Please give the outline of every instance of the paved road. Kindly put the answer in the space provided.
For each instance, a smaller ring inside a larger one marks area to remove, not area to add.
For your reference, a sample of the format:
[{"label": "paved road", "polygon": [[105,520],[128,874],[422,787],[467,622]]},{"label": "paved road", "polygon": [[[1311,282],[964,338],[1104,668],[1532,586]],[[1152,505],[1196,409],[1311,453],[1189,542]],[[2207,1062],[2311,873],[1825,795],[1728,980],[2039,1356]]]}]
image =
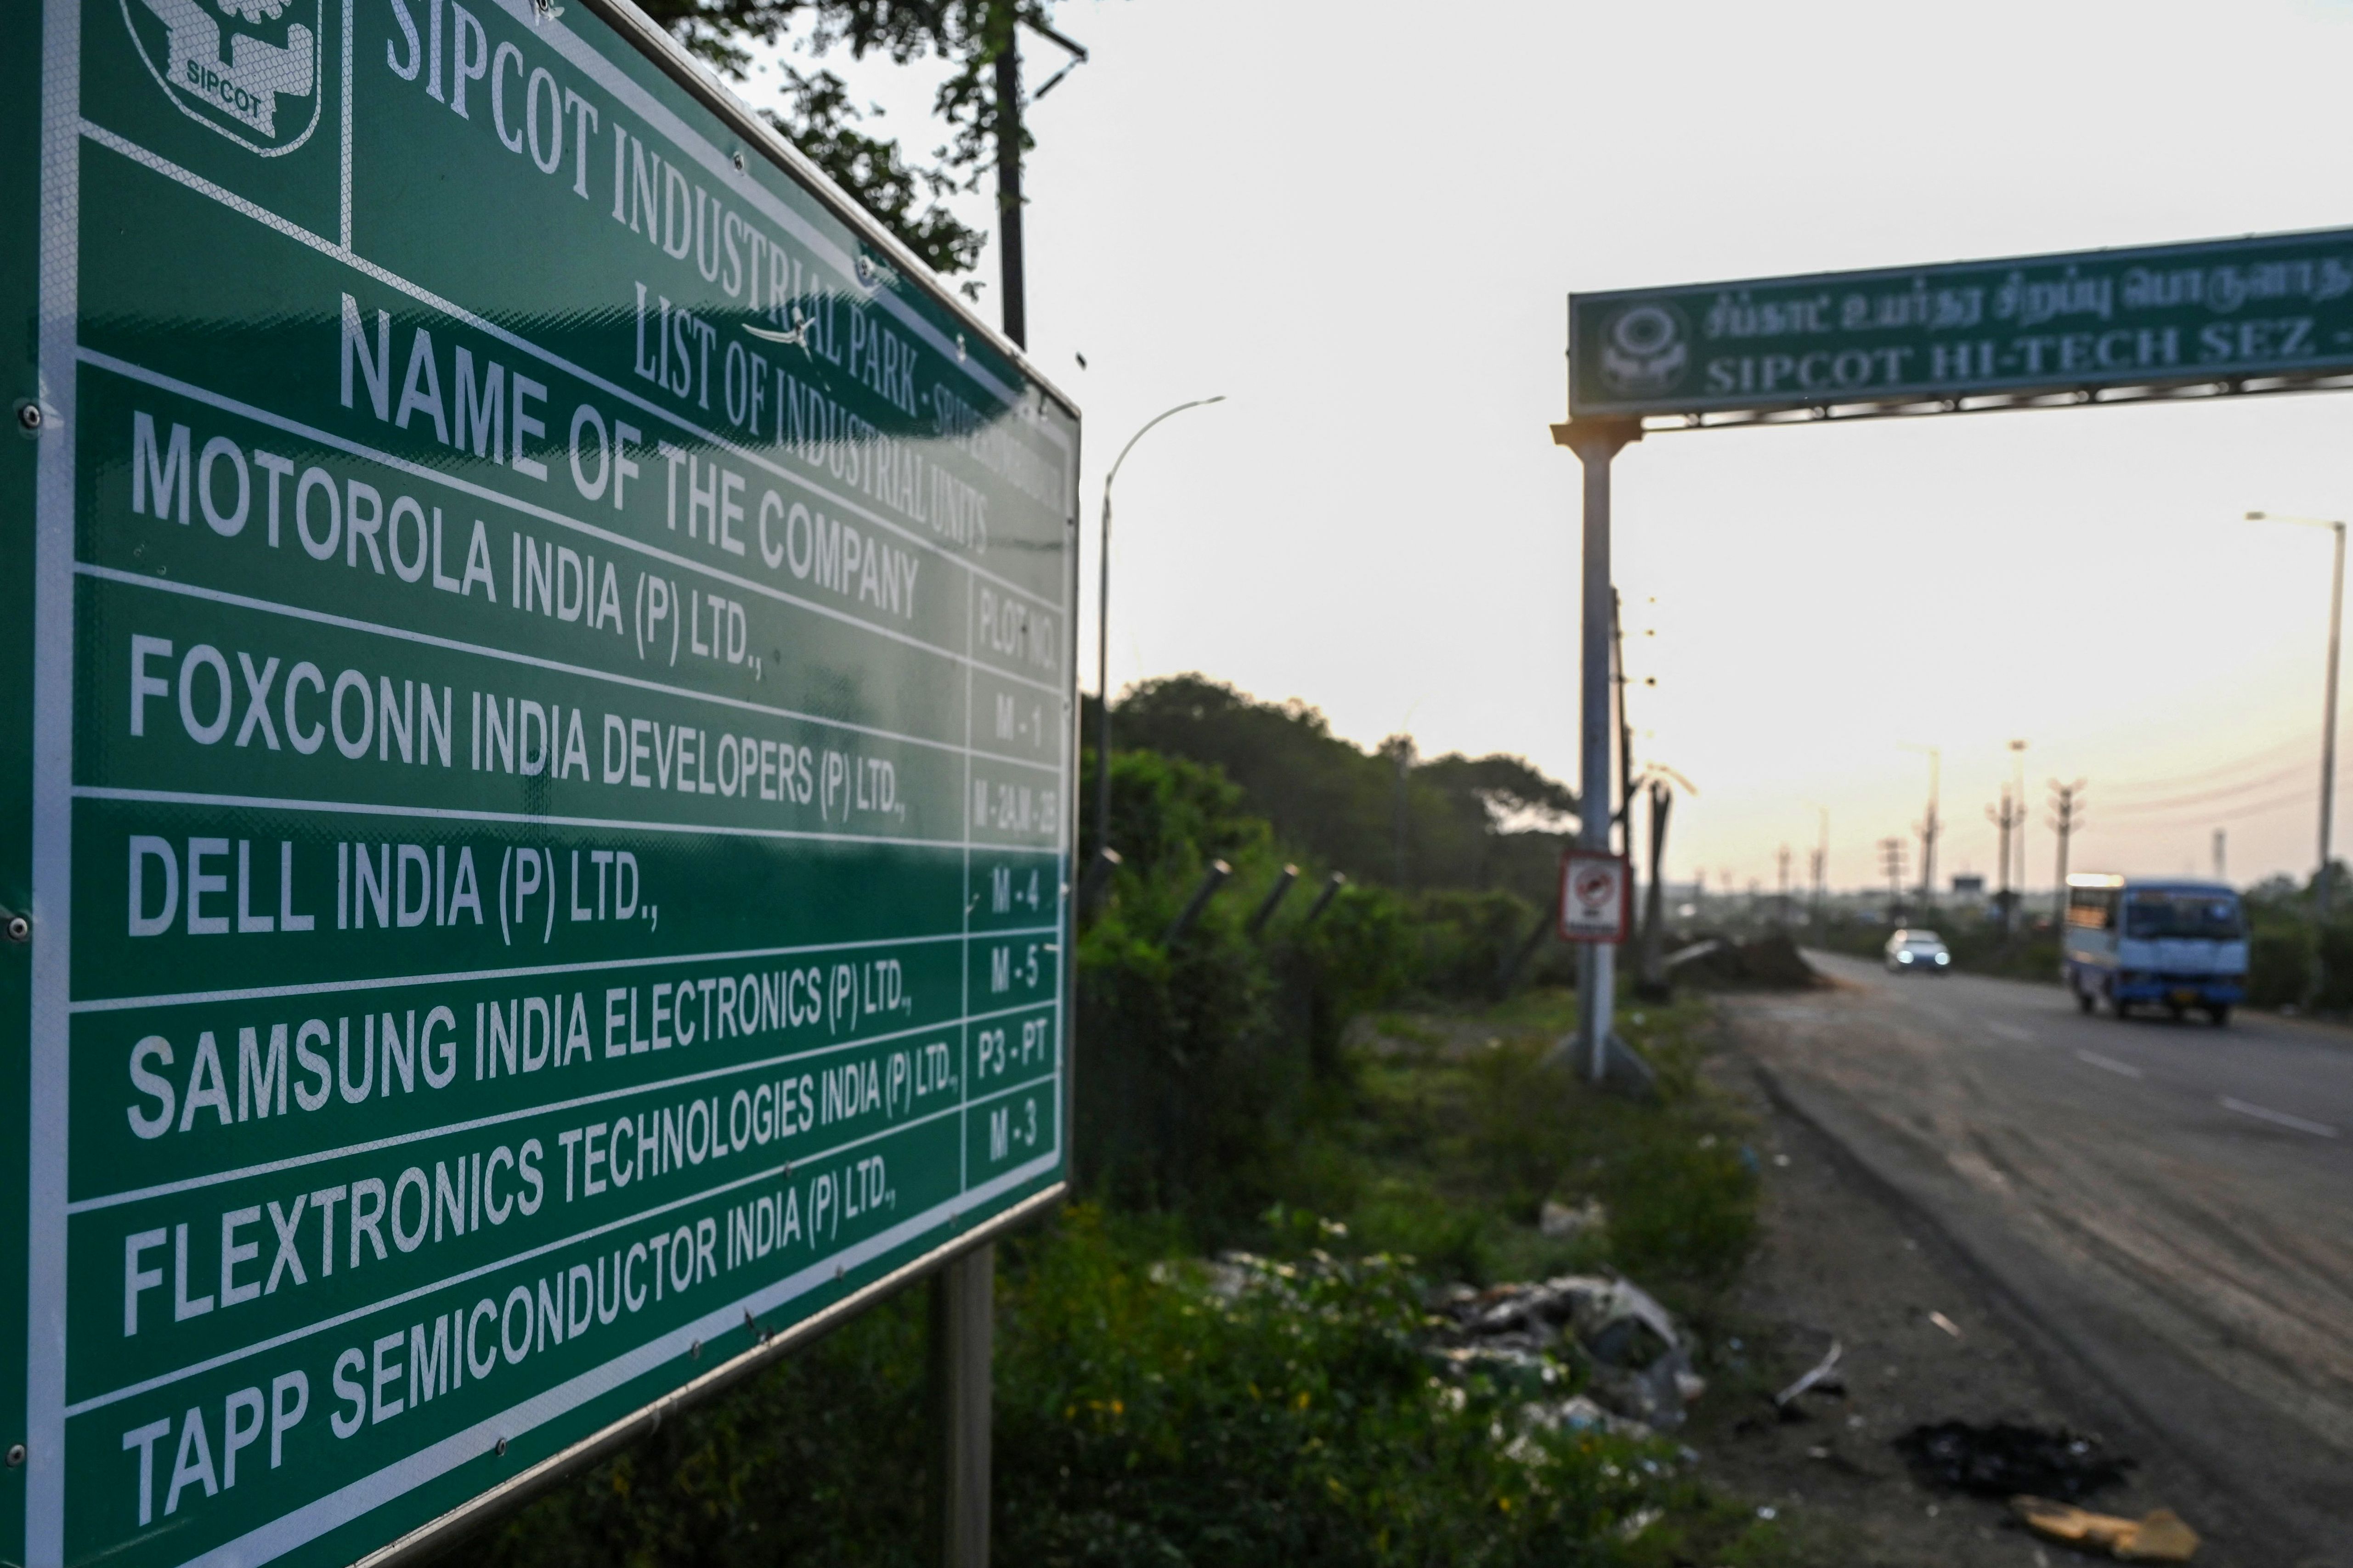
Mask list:
[{"label": "paved road", "polygon": [[2034,1327],[2051,1353],[2111,1393],[2146,1436],[2170,1446],[2211,1482],[2219,1535],[2235,1539],[2234,1561],[2353,1563],[2353,1035],[2253,1016],[2220,1030],[2206,1023],[2083,1016],[2061,988],[1964,976],[1889,976],[1875,963],[1811,952],[1840,990],[1746,999],[1736,1005],[1745,1038],[1789,1100],[1938,1225]]}]

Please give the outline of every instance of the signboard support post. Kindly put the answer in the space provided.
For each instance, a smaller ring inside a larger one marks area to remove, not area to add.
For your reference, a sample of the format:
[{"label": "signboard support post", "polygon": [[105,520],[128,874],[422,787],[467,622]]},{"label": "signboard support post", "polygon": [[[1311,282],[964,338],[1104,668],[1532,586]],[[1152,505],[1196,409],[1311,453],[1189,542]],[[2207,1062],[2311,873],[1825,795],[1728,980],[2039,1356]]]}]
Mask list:
[{"label": "signboard support post", "polygon": [[[1582,576],[1579,687],[1580,847],[1607,853],[1611,823],[1610,647],[1612,608],[1610,564],[1610,468],[1615,453],[1642,435],[1638,421],[1580,421],[1553,426],[1555,441],[1573,450],[1582,464]],[[1579,966],[1578,1050],[1596,1083],[1605,1079],[1614,1006],[1614,946],[1598,942],[1585,948]]]},{"label": "signboard support post", "polygon": [[934,1442],[933,1511],[934,1561],[942,1568],[986,1568],[989,1556],[994,1246],[986,1244],[948,1263],[934,1275],[930,1294],[930,1390]]}]

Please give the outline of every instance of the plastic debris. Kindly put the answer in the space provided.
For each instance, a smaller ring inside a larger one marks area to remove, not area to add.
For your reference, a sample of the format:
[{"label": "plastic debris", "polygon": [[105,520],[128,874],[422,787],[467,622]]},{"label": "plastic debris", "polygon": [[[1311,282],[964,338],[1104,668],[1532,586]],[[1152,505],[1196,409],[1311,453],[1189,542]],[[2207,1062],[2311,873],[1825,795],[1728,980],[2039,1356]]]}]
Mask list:
[{"label": "plastic debris", "polygon": [[1809,1391],[1842,1392],[1845,1385],[1839,1369],[1842,1354],[1842,1343],[1834,1338],[1824,1356],[1810,1370],[1774,1397],[1776,1410],[1788,1411],[1795,1400]]},{"label": "plastic debris", "polygon": [[1619,1522],[1614,1532],[1621,1542],[1632,1542],[1664,1517],[1664,1510],[1654,1507],[1639,1509]]},{"label": "plastic debris", "polygon": [[2021,1494],[2010,1500],[2012,1511],[2038,1536],[2084,1550],[2100,1551],[2124,1562],[2185,1563],[2191,1560],[2201,1542],[2196,1531],[2170,1510],[2159,1508],[2137,1520],[2092,1512],[2068,1503]]},{"label": "plastic debris", "polygon": [[1562,1401],[1527,1404],[1522,1407],[1522,1416],[1527,1426],[1568,1431],[1596,1431],[1613,1436],[1644,1438],[1654,1435],[1646,1424],[1609,1412],[1589,1397],[1580,1394]]},{"label": "plastic debris", "polygon": [[1955,1322],[1940,1311],[1932,1310],[1926,1314],[1929,1322],[1956,1340],[1962,1338],[1962,1331]]},{"label": "plastic debris", "polygon": [[1546,1200],[1541,1206],[1538,1229],[1547,1238],[1568,1239],[1599,1232],[1607,1226],[1607,1210],[1598,1198],[1588,1198],[1583,1203],[1573,1205],[1551,1199]]},{"label": "plastic debris", "polygon": [[1585,1276],[1566,1276],[1540,1282],[1504,1285],[1480,1292],[1447,1291],[1430,1301],[1433,1310],[1453,1320],[1431,1352],[1461,1370],[1523,1355],[1536,1359],[1567,1342],[1591,1363],[1589,1394],[1606,1411],[1662,1431],[1682,1426],[1685,1405],[1704,1394],[1706,1383],[1694,1369],[1683,1334],[1665,1308],[1629,1280]]},{"label": "plastic debris", "polygon": [[2004,1422],[1982,1426],[1952,1421],[1916,1426],[1894,1440],[1894,1446],[1924,1482],[1950,1489],[2004,1500],[2021,1494],[2073,1502],[2121,1480],[2132,1459],[2108,1454],[2098,1439],[2057,1428],[2041,1429]]}]

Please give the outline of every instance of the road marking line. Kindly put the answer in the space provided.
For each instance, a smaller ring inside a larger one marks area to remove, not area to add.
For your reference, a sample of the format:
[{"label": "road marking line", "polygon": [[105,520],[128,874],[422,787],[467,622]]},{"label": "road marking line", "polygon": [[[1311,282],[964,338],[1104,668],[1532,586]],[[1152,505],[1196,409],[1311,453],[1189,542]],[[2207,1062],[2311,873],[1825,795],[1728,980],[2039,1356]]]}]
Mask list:
[{"label": "road marking line", "polygon": [[2079,1059],[2088,1064],[2137,1079],[2144,1078],[2143,1070],[2131,1064],[2088,1050],[2080,1050],[2075,1053]]},{"label": "road marking line", "polygon": [[2029,1031],[2016,1026],[1987,1019],[1984,1026],[1990,1031],[2000,1037],[2022,1044],[2035,1044],[2035,1036]]},{"label": "road marking line", "polygon": [[2337,1128],[2224,1096],[2218,1102],[2223,1107],[2236,1112],[2317,1136],[2330,1138],[2337,1137]]}]

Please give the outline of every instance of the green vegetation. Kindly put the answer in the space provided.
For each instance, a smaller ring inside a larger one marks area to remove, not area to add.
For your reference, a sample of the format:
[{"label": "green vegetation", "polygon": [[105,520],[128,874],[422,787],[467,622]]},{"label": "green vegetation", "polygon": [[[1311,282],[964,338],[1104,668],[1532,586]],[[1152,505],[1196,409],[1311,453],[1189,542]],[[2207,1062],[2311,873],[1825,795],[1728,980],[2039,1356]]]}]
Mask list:
[{"label": "green vegetation", "polygon": [[[1629,1016],[1624,1031],[1661,1070],[1660,1102],[1642,1104],[1594,1091],[1546,1057],[1576,1021],[1573,995],[1547,988],[1475,1012],[1375,1014],[1356,1031],[1343,1101],[1297,1149],[1286,1185],[1294,1205],[1344,1220],[1357,1246],[1415,1255],[1436,1275],[1478,1284],[1611,1268],[1636,1279],[1682,1311],[1704,1318],[1736,1277],[1752,1239],[1755,1175],[1743,1152],[1746,1123],[1698,1072],[1710,1016],[1705,1003],[1693,998]],[[1544,1237],[1535,1227],[1546,1199],[1572,1205],[1597,1198],[1609,1217],[1602,1230],[1567,1241]]]},{"label": "green vegetation", "polygon": [[[1321,711],[1300,701],[1262,702],[1196,673],[1142,683],[1128,692],[1114,711],[1114,742],[1216,766],[1240,788],[1249,811],[1266,820],[1283,842],[1356,879],[1413,889],[1509,889],[1536,906],[1551,902],[1559,851],[1569,840],[1577,803],[1574,792],[1513,755],[1417,757],[1408,737],[1393,736],[1368,753],[1333,735]],[[1100,708],[1088,702],[1083,733],[1092,741]]]},{"label": "green vegetation", "polygon": [[[1363,1010],[1418,999],[1462,1004],[1493,998],[1542,911],[1508,889],[1440,889],[1415,893],[1349,882],[1314,917],[1324,868],[1314,858],[1284,849],[1240,787],[1211,765],[1141,750],[1115,755],[1112,795],[1113,837],[1124,857],[1080,939],[1078,1171],[1087,1189],[1130,1208],[1180,1211],[1214,1236],[1286,1194],[1268,1155],[1292,1147],[1311,1118],[1329,1112],[1343,1030]],[[1233,876],[1177,943],[1163,941],[1214,858],[1226,861]],[[1250,920],[1287,863],[1304,862],[1306,873],[1261,931],[1251,933]],[[1538,982],[1566,978],[1568,959],[1556,943],[1543,943],[1517,977]],[[1090,755],[1082,799],[1094,797]]]},{"label": "green vegetation", "polygon": [[[998,1324],[995,1479],[998,1561],[1053,1564],[1771,1564],[1783,1561],[1780,1530],[1705,1493],[1672,1442],[1519,1426],[1524,1395],[1484,1377],[1449,1383],[1411,1343],[1423,1314],[1412,1273],[1401,1259],[1305,1258],[1261,1275],[1267,1285],[1225,1300],[1198,1268],[1165,1262],[1176,1238],[1153,1226],[1082,1208],[1004,1251]],[[743,1390],[675,1423],[469,1550],[474,1561],[504,1568],[590,1562],[636,1564],[913,1563],[921,1557],[923,1310],[911,1295],[864,1317]]]},{"label": "green vegetation", "polygon": [[[2327,924],[2316,922],[2316,879],[2300,886],[2286,877],[2275,877],[2246,890],[2243,900],[2250,924],[2249,1004],[2262,1007],[2298,1007],[2341,1018],[2353,1014],[2353,909],[2346,908],[2353,879],[2343,862],[2335,863],[2332,883],[2337,909]],[[2320,983],[2315,994],[2316,963]]]},{"label": "green vegetation", "polygon": [[[1644,1009],[1625,1023],[1661,1071],[1657,1100],[1639,1103],[1591,1089],[1548,1058],[1576,1017],[1556,944],[1505,981],[1539,910],[1510,887],[1345,887],[1310,921],[1325,861],[1269,821],[1255,790],[1206,761],[1135,749],[1113,759],[1113,837],[1124,852],[1080,942],[1075,1171],[1085,1202],[1000,1249],[995,1478],[997,1556],[1018,1563],[1771,1564],[1788,1561],[1784,1527],[1709,1494],[1675,1443],[1544,1424],[1529,1401],[1567,1397],[1588,1372],[1570,1341],[1534,1384],[1455,1372],[1423,1351],[1428,1290],[1576,1270],[1622,1269],[1695,1325],[1703,1355],[1753,1236],[1757,1180],[1744,1118],[1702,1071],[1711,1015],[1696,1000]],[[924,1314],[919,1291],[888,1303],[656,1434],[463,1550],[485,1566],[915,1562],[923,1539]],[[1483,788],[1558,802],[1559,785],[1487,763],[1463,768],[1483,837],[1511,838]],[[1210,705],[1234,724],[1350,752],[1300,711],[1234,700]],[[1172,942],[1169,926],[1214,858],[1233,867],[1231,883]],[[1262,931],[1250,919],[1287,858],[1310,874]],[[1604,1216],[1575,1237],[1545,1237],[1537,1222],[1547,1199]],[[1461,865],[1507,865],[1523,848],[1507,843],[1463,855]],[[1198,1260],[1238,1247],[1259,1261],[1211,1266]],[[1327,748],[1328,784],[1355,765]]]}]

